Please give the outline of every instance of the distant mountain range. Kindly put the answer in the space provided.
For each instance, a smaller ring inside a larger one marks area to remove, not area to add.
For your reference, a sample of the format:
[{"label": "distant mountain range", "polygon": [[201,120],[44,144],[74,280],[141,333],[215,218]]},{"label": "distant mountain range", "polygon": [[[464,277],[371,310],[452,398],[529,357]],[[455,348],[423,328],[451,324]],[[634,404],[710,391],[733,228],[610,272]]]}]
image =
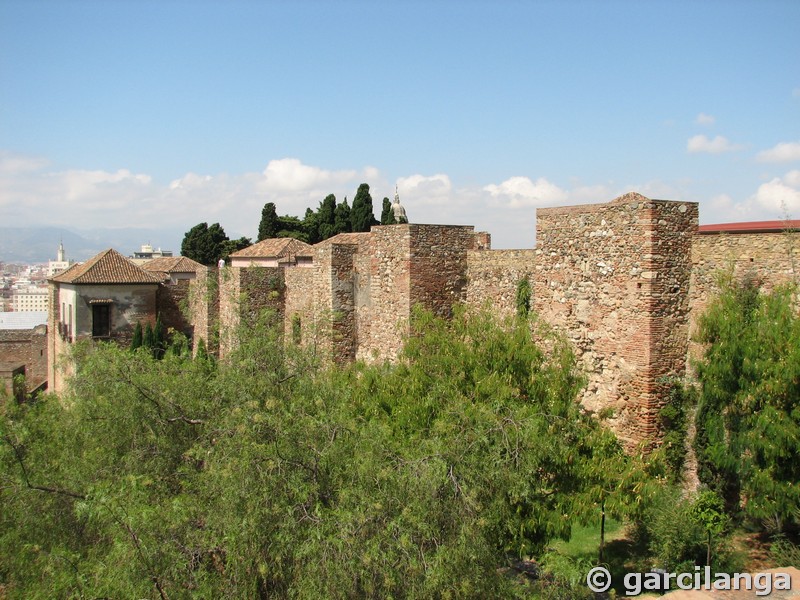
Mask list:
[{"label": "distant mountain range", "polygon": [[21,263],[30,264],[47,262],[56,258],[59,243],[63,241],[67,260],[85,261],[103,250],[112,247],[127,256],[140,249],[143,244],[149,244],[156,248],[172,251],[176,256],[180,254],[180,245],[185,232],[172,229],[142,229],[134,228],[78,230],[53,227],[0,227],[0,261],[10,263]]}]

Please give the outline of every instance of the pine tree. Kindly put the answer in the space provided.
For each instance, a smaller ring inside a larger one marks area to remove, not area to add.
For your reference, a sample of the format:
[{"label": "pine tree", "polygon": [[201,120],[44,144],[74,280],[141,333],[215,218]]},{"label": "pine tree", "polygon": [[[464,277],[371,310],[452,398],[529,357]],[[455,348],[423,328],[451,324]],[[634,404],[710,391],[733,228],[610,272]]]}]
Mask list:
[{"label": "pine tree", "polygon": [[210,226],[204,222],[195,226],[186,233],[182,242],[181,249],[181,254],[204,265],[216,265],[218,261],[222,256],[224,248],[224,244],[228,238],[220,224],[216,223]]}]

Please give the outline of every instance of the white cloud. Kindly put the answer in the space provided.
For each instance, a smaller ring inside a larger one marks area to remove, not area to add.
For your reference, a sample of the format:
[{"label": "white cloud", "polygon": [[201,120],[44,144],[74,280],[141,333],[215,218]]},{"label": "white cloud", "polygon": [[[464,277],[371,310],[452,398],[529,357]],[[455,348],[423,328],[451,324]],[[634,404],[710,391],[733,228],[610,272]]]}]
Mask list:
[{"label": "white cloud", "polygon": [[768,210],[775,215],[788,215],[796,219],[800,211],[800,171],[793,170],[781,178],[775,178],[768,182],[760,185],[752,199],[755,203]]},{"label": "white cloud", "polygon": [[325,186],[337,186],[352,180],[358,172],[353,170],[331,171],[303,164],[300,160],[293,158],[285,158],[270,161],[263,172],[264,179],[263,184],[264,189],[274,192],[296,192],[309,190]]},{"label": "white cloud", "polygon": [[0,174],[15,174],[33,172],[41,169],[48,165],[47,160],[37,157],[31,157],[13,154],[7,151],[0,151]]},{"label": "white cloud", "polygon": [[710,203],[711,208],[718,211],[727,211],[731,209],[734,204],[734,200],[730,195],[726,194],[720,194],[711,198]]},{"label": "white cloud", "polygon": [[[105,227],[172,227],[186,229],[200,221],[221,222],[228,234],[253,236],[256,232],[262,207],[266,202],[275,201],[280,214],[303,215],[307,207],[314,208],[328,193],[334,193],[339,200],[354,193],[360,183],[367,182],[389,194],[390,186],[375,167],[334,171],[303,164],[300,160],[289,158],[270,161],[262,172],[206,174],[189,172],[165,184],[154,182],[150,176],[125,169],[114,171],[93,170],[47,171],[45,160],[0,152],[0,222],[5,226],[49,225],[82,228]],[[380,209],[380,199],[374,199],[376,210]],[[372,187],[373,196],[377,198],[376,187]]]},{"label": "white cloud", "polygon": [[695,119],[695,123],[699,125],[708,126],[715,124],[715,117],[704,113],[699,113]]},{"label": "white cloud", "polygon": [[800,189],[800,170],[792,170],[783,177],[783,181],[788,185],[794,188]]},{"label": "white cloud", "polygon": [[501,204],[511,208],[540,207],[566,202],[569,196],[567,192],[542,177],[538,178],[535,182],[525,176],[514,176],[497,185],[493,184],[485,186],[483,190],[489,193],[491,197]]},{"label": "white cloud", "polygon": [[800,142],[782,142],[770,149],[759,152],[755,159],[760,162],[791,162],[800,160]]},{"label": "white cloud", "polygon": [[202,176],[191,172],[178,179],[172,181],[169,185],[169,190],[188,190],[200,188],[209,182],[213,179],[210,175]]},{"label": "white cloud", "polygon": [[418,174],[398,178],[396,183],[401,202],[407,206],[435,205],[449,203],[452,199],[453,188],[449,177],[442,173],[429,176]]},{"label": "white cloud", "polygon": [[731,143],[728,139],[723,136],[716,136],[710,140],[706,135],[696,135],[690,138],[687,143],[687,151],[690,153],[707,153],[716,154],[740,150],[743,149],[741,145]]}]

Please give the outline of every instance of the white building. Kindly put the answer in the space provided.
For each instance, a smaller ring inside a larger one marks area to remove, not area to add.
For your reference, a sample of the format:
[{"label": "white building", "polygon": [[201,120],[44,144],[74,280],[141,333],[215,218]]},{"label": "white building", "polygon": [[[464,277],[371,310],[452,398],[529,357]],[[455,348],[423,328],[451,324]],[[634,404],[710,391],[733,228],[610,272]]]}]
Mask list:
[{"label": "white building", "polygon": [[168,250],[162,250],[160,247],[155,249],[149,244],[145,244],[141,246],[140,251],[135,251],[133,255],[129,257],[131,261],[140,266],[144,264],[147,261],[158,258],[168,258],[173,257],[173,252]]},{"label": "white building", "polygon": [[48,287],[29,287],[16,290],[14,290],[11,296],[11,310],[14,312],[47,312],[49,307],[48,294]]}]

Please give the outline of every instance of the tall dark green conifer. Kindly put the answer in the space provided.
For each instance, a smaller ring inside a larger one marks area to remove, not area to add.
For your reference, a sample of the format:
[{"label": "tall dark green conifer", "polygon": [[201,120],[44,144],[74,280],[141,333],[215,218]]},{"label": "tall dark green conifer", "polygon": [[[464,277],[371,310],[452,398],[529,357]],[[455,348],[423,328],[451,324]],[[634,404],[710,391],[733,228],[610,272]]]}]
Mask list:
[{"label": "tall dark green conifer", "polygon": [[142,329],[141,322],[137,321],[134,331],[131,343],[130,350],[135,350],[142,346],[143,342],[143,333]]},{"label": "tall dark green conifer", "polygon": [[258,241],[277,237],[277,234],[280,228],[279,219],[276,210],[275,203],[269,202],[264,205],[258,231]]},{"label": "tall dark green conifer", "polygon": [[353,232],[368,232],[372,225],[380,224],[374,217],[372,198],[369,192],[369,185],[363,182],[359,187],[353,202],[350,218]]},{"label": "tall dark green conifer", "polygon": [[351,215],[351,210],[346,197],[345,197],[341,204],[337,204],[335,211],[335,219],[333,231],[333,235],[340,233],[352,232]]},{"label": "tall dark green conifer", "polygon": [[385,225],[395,224],[396,222],[392,208],[392,204],[389,198],[385,197],[383,200],[382,205],[381,219],[380,224]]}]

